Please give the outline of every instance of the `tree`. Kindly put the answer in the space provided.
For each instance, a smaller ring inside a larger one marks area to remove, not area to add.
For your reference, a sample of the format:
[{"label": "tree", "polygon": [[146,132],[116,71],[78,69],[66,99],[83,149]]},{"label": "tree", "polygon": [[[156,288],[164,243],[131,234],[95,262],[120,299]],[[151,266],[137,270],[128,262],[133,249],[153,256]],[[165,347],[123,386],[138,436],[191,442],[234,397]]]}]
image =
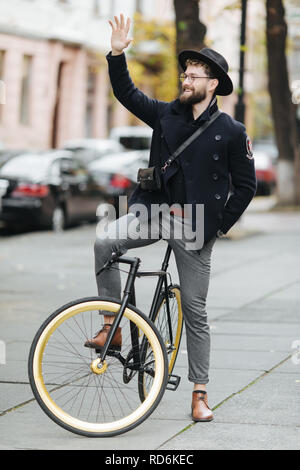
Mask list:
[{"label": "tree", "polygon": [[205,46],[204,41],[206,31],[206,27],[199,19],[199,8],[200,0],[174,0],[174,5],[176,20],[176,51],[177,56],[181,50],[188,49],[200,50],[201,48]]},{"label": "tree", "polygon": [[289,80],[286,53],[287,25],[285,19],[285,12],[282,0],[266,0],[267,18],[266,30],[267,46],[268,68],[268,86],[271,99],[273,122],[279,155],[278,172],[278,201],[279,205],[287,205],[300,204],[300,158],[299,139],[297,131],[296,108],[292,101],[292,96],[289,85]]},{"label": "tree", "polygon": [[146,87],[150,88],[152,96],[164,101],[170,101],[176,98],[178,92],[177,87],[176,69],[177,63],[175,55],[175,28],[173,22],[161,21],[159,22],[154,19],[145,19],[142,14],[137,12],[134,16],[134,30],[133,34],[134,40],[134,46],[128,54],[130,62],[130,69],[135,85],[142,88]]}]

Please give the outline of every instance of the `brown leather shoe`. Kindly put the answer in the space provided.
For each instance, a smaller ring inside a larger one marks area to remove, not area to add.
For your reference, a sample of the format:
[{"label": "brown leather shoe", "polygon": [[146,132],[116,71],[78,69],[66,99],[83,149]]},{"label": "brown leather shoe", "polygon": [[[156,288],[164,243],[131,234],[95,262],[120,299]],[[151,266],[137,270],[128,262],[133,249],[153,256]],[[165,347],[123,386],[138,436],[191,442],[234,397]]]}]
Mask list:
[{"label": "brown leather shoe", "polygon": [[197,390],[193,391],[192,402],[192,417],[193,421],[198,422],[207,422],[213,420],[213,414],[208,405],[207,400],[207,391]]},{"label": "brown leather shoe", "polygon": [[[93,339],[88,339],[84,344],[85,347],[94,348],[99,348],[103,347],[106,341],[108,334],[110,330],[111,326],[110,324],[105,324],[101,330],[97,333]],[[121,351],[122,341],[121,327],[118,327],[115,334],[109,347],[109,350],[117,351]]]}]

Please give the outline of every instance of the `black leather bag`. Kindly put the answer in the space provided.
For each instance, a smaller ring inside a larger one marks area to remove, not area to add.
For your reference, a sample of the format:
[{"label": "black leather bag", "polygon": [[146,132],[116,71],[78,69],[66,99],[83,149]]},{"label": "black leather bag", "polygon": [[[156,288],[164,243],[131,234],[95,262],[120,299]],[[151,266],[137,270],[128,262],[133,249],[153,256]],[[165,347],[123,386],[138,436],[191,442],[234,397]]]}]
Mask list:
[{"label": "black leather bag", "polygon": [[201,134],[214,122],[216,118],[220,116],[222,112],[219,110],[217,110],[206,123],[202,126],[194,133],[172,154],[161,168],[157,166],[146,168],[141,168],[138,170],[137,181],[140,185],[141,189],[148,191],[157,191],[161,190],[162,184],[162,175],[165,171],[180,154]]},{"label": "black leather bag", "polygon": [[137,181],[140,185],[141,189],[149,191],[159,191],[161,188],[162,184],[161,177],[162,173],[161,172],[161,168],[154,166],[155,167],[143,168],[142,168],[138,170]]}]

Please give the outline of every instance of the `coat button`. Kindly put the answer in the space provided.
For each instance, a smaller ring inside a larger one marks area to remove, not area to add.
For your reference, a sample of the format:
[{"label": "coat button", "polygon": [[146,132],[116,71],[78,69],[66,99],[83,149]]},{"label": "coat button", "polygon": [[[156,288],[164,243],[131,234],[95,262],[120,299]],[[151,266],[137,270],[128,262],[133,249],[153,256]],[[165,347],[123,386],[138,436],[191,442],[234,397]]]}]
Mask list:
[{"label": "coat button", "polygon": [[218,180],[218,174],[217,173],[213,173],[212,176],[213,180],[216,180],[214,181]]},{"label": "coat button", "polygon": [[218,154],[214,154],[213,157],[213,158],[215,161],[219,160],[219,155]]},{"label": "coat button", "polygon": [[218,200],[222,198],[221,197],[220,194],[216,193],[218,194],[215,194],[215,198]]},{"label": "coat button", "polygon": [[222,135],[215,135],[215,140],[219,141],[219,139],[220,141],[222,137],[220,136]]}]

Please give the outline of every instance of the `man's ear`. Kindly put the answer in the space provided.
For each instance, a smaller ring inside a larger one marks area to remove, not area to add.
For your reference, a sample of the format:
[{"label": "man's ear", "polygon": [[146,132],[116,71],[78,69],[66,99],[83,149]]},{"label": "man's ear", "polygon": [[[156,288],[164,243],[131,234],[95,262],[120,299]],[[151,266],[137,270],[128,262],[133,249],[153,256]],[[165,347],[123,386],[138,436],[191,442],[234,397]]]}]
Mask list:
[{"label": "man's ear", "polygon": [[219,83],[219,80],[217,78],[213,78],[215,79],[210,80],[209,87],[210,91],[215,91],[215,90],[217,87]]}]

